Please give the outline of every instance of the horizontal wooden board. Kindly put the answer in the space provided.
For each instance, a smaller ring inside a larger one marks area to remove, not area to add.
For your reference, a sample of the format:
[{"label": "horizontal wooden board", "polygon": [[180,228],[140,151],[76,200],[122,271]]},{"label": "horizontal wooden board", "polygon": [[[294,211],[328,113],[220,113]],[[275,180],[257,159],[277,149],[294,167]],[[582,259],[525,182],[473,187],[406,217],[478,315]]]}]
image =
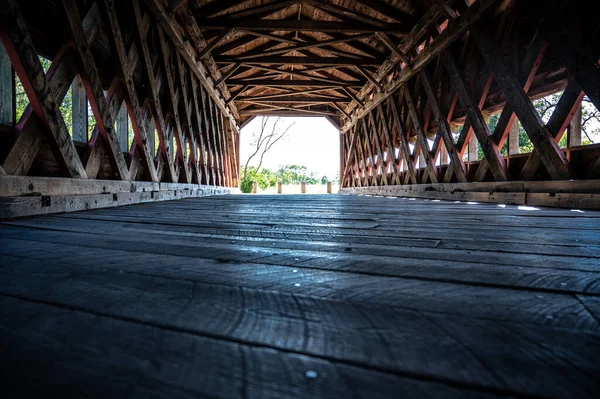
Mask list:
[{"label": "horizontal wooden board", "polygon": [[[129,391],[134,396],[300,397],[479,396],[483,395],[589,397],[599,390],[600,316],[600,212],[518,207],[361,196],[322,195],[274,196],[233,195],[191,198],[0,222],[0,266],[3,342],[6,361],[0,361],[6,382],[30,386],[32,391],[54,393],[71,386],[76,396],[107,396]],[[306,371],[316,371],[317,378],[307,377]]]}]

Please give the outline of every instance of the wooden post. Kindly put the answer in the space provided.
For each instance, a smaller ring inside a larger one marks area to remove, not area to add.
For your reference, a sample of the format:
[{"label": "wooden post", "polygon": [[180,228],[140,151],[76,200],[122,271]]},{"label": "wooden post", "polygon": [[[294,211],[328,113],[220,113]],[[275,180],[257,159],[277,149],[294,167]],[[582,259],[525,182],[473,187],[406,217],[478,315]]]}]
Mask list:
[{"label": "wooden post", "polygon": [[117,139],[119,143],[119,146],[122,152],[129,152],[128,137],[128,122],[127,107],[124,101],[118,113],[116,122],[117,126]]},{"label": "wooden post", "polygon": [[328,194],[332,194],[332,182],[328,181],[327,184],[327,192]]},{"label": "wooden post", "polygon": [[277,185],[277,190],[278,194],[282,194],[282,182],[278,182]]},{"label": "wooden post", "polygon": [[568,137],[567,142],[568,140],[568,147],[580,146],[582,143],[581,129],[582,125],[582,105],[580,104],[577,109],[569,125],[567,133]]},{"label": "wooden post", "polygon": [[88,139],[87,128],[87,119],[88,115],[87,110],[87,100],[85,88],[80,76],[78,74],[71,85],[72,95],[72,137],[74,141],[87,143]]},{"label": "wooden post", "polygon": [[473,134],[469,142],[468,147],[468,161],[471,162],[477,161],[478,159],[479,144],[477,138],[475,134]]},{"label": "wooden post", "polygon": [[520,152],[519,145],[519,125],[517,120],[515,120],[512,125],[509,134],[509,146],[508,151],[509,155],[517,154]]},{"label": "wooden post", "polygon": [[448,165],[449,163],[449,156],[448,151],[445,145],[441,144],[440,143],[441,147],[440,151],[441,153],[441,164],[444,165]]},{"label": "wooden post", "polygon": [[152,118],[148,128],[147,131],[147,137],[149,150],[151,158],[154,159],[156,155],[155,141],[156,129],[156,125],[154,119],[155,118]]},{"label": "wooden post", "polygon": [[257,194],[258,190],[258,186],[257,182],[253,182],[252,191],[253,194]]},{"label": "wooden post", "polygon": [[13,98],[14,80],[11,61],[3,46],[0,43],[0,124],[14,125],[14,102]]},{"label": "wooden post", "polygon": [[419,167],[420,169],[424,169],[428,166],[427,165],[425,158],[421,153],[418,158]]},{"label": "wooden post", "polygon": [[340,170],[339,168],[340,183],[343,187],[345,179],[344,173],[345,169],[345,161],[347,156],[346,152],[345,143],[347,136],[346,134],[342,134],[341,130],[339,135],[340,155]]},{"label": "wooden post", "polygon": [[304,182],[301,182],[301,193],[304,194],[306,193],[306,182],[302,181]]}]

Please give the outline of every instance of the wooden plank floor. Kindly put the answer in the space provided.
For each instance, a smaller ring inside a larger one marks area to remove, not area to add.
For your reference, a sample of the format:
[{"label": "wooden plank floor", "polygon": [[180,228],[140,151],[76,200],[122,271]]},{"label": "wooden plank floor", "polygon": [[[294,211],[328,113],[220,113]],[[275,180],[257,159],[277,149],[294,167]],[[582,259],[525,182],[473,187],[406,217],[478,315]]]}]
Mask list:
[{"label": "wooden plank floor", "polygon": [[200,198],[0,222],[0,378],[4,392],[30,393],[53,397],[122,397],[357,398],[522,396],[527,397],[599,397],[600,381],[600,212],[356,196],[234,196]]}]

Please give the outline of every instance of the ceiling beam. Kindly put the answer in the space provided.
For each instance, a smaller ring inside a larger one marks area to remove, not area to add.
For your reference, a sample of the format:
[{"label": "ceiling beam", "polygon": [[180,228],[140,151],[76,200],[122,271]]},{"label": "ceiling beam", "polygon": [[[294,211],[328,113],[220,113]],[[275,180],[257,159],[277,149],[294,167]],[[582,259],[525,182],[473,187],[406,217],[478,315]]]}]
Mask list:
[{"label": "ceiling beam", "polygon": [[209,17],[213,15],[224,11],[228,9],[246,2],[247,0],[218,0],[220,1],[215,1],[207,4],[199,8],[195,13],[196,15],[200,15],[204,18]]},{"label": "ceiling beam", "polygon": [[[356,80],[355,82],[344,80],[340,80],[337,78],[328,78],[307,73],[302,70],[298,70],[294,71],[290,70],[283,70],[281,69],[262,66],[254,66],[254,68],[265,71],[270,72],[276,73],[282,76],[292,76],[306,78],[315,81],[336,84],[350,84],[354,83],[358,86],[364,83],[360,80]],[[324,71],[319,73],[324,74]]]},{"label": "ceiling beam", "polygon": [[236,99],[237,102],[272,103],[315,103],[313,104],[322,103],[345,103],[350,101],[346,98],[336,97],[321,97],[299,96],[291,96],[282,97],[276,98],[266,98],[266,99],[261,96],[243,96]]},{"label": "ceiling beam", "polygon": [[373,36],[369,33],[362,33],[341,38],[337,38],[321,41],[311,41],[307,43],[299,42],[294,46],[282,48],[265,52],[255,51],[239,55],[238,58],[241,60],[246,60],[273,55],[284,54],[295,51],[317,48],[333,44],[342,43],[349,41],[370,37]]},{"label": "ceiling beam", "polygon": [[397,34],[404,34],[408,33],[404,25],[397,24],[391,24],[387,23],[383,26],[377,26],[369,24],[356,22],[320,21],[308,20],[274,20],[252,19],[232,19],[219,17],[217,18],[199,19],[197,22],[200,28],[209,30],[214,29],[221,29],[232,28],[255,31],[296,31],[319,32],[356,32],[373,33],[380,31]]},{"label": "ceiling beam", "polygon": [[321,87],[330,87],[334,88],[339,87],[360,87],[360,83],[330,83],[307,80],[281,80],[270,79],[256,80],[234,79],[226,81],[229,86],[246,85],[254,86],[289,87],[299,86]]},{"label": "ceiling beam", "polygon": [[[254,7],[246,8],[241,10],[226,14],[226,18],[246,18],[251,16],[254,18],[263,18],[283,8],[297,3],[297,0],[277,0],[270,3],[259,5]],[[205,17],[207,16],[197,13],[196,17]]]},{"label": "ceiling beam", "polygon": [[188,3],[189,0],[169,0],[168,9],[172,13],[177,11],[180,8],[184,6]]},{"label": "ceiling beam", "polygon": [[395,54],[402,60],[405,64],[410,65],[410,60],[408,56],[400,49],[388,35],[382,32],[377,32],[375,35],[379,40]]},{"label": "ceiling beam", "polygon": [[[329,2],[326,0],[302,0],[306,3],[316,8],[323,10],[334,17],[341,19],[345,22],[354,22],[356,21],[384,28],[388,24],[380,20],[355,11],[349,7],[342,7]],[[350,17],[350,20],[346,19]]]},{"label": "ceiling beam", "polygon": [[[274,94],[262,94],[254,95],[251,97],[263,99],[278,98],[284,97],[292,95],[301,95],[312,94],[316,96],[327,96],[319,93],[323,91],[330,90],[332,89],[328,88],[324,88],[305,90],[301,90],[295,91],[291,89],[280,88],[276,88],[276,90],[280,90],[281,92]],[[344,95],[336,97],[348,101],[352,99]],[[340,94],[339,92],[335,91],[336,93]]]},{"label": "ceiling beam", "polygon": [[[242,62],[243,64],[250,65],[254,64],[275,65],[319,65],[323,66],[327,65],[336,66],[345,66],[366,65],[379,66],[382,61],[371,58],[356,58],[342,57],[298,56],[266,56],[264,57],[256,58]],[[233,56],[215,56],[214,58],[217,63],[237,63],[241,61],[239,57]]]},{"label": "ceiling beam", "polygon": [[392,18],[397,21],[404,24],[411,25],[416,22],[414,18],[408,14],[382,1],[378,0],[357,0],[355,1],[385,16]]},{"label": "ceiling beam", "polygon": [[203,48],[200,52],[197,57],[200,59],[211,52],[220,42],[228,37],[230,33],[232,33],[233,29],[225,29],[214,39]]}]

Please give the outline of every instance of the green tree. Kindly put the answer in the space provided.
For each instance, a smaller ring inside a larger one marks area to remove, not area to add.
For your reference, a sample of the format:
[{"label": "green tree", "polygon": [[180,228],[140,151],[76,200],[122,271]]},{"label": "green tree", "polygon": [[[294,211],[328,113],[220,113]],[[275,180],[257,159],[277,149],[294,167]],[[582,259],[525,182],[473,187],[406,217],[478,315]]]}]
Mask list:
[{"label": "green tree", "polygon": [[[261,182],[257,180],[261,176],[260,171],[265,155],[275,144],[286,136],[289,130],[295,123],[290,124],[282,130],[278,127],[282,119],[277,117],[269,129],[270,117],[263,117],[261,121],[260,130],[252,134],[252,152],[246,161],[244,167],[241,171],[241,188],[242,192],[251,192],[252,188],[252,182],[255,181],[261,186]],[[250,173],[253,167],[249,167],[250,161],[258,156],[259,160],[258,166],[254,167],[255,172],[252,176]],[[274,175],[270,170],[267,176]],[[275,182],[272,184],[275,185],[277,180],[275,176]]]},{"label": "green tree", "polygon": [[268,169],[257,170],[259,169],[252,166],[247,169],[246,179],[242,180],[240,189],[244,193],[252,193],[252,188],[253,182],[257,182],[259,188],[263,190],[269,187],[274,187],[277,182],[277,175],[273,172]]},{"label": "green tree", "polygon": [[[30,102],[23,86],[19,78],[15,76],[15,99],[16,105],[15,116],[17,124],[25,112]],[[60,105],[60,111],[62,115],[70,135],[72,135],[72,131],[73,115],[72,111],[73,107],[72,102],[72,91],[70,87]],[[43,57],[39,57],[40,62],[45,73],[47,73],[51,66],[52,61]]]}]

